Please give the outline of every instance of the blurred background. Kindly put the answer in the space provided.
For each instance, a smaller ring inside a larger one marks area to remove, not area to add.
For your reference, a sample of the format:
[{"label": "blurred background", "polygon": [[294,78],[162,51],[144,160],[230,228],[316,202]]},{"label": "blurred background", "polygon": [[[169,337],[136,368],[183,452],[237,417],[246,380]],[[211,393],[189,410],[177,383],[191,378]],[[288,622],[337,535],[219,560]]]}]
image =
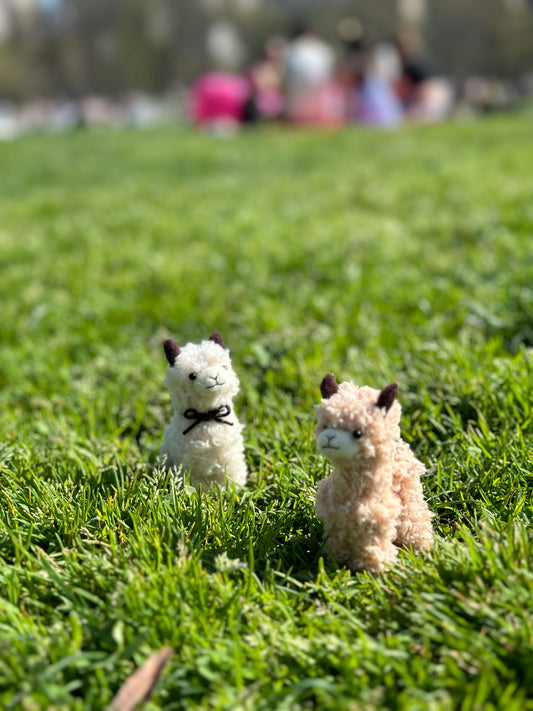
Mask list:
[{"label": "blurred background", "polygon": [[64,130],[85,125],[150,125],[163,122],[194,122],[218,131],[230,131],[246,122],[275,121],[333,126],[352,121],[388,127],[406,121],[438,121],[457,114],[468,115],[513,108],[533,97],[533,0],[227,0],[0,0],[0,138],[7,139],[31,130]]}]

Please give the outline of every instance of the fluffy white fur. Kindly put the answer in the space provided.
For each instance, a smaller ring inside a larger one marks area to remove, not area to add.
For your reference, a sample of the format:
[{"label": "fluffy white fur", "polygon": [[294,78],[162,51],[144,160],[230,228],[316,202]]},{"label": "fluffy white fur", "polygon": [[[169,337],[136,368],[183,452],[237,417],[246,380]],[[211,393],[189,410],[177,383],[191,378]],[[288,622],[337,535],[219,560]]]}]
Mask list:
[{"label": "fluffy white fur", "polygon": [[170,340],[164,342],[168,363],[165,384],[169,388],[174,414],[165,429],[159,455],[162,465],[168,468],[173,467],[190,472],[190,483],[198,489],[201,484],[205,490],[215,483],[221,486],[231,482],[240,487],[246,483],[247,475],[241,425],[235,414],[232,401],[239,389],[239,381],[232,367],[230,355],[219,334],[215,334],[198,344],[189,343],[182,348]]},{"label": "fluffy white fur", "polygon": [[433,542],[430,512],[424,497],[420,478],[424,471],[424,465],[416,459],[408,444],[401,439],[400,426],[401,408],[396,399],[397,386],[391,385],[381,391],[366,386],[358,387],[348,382],[337,384],[332,374],[325,376],[321,386],[323,401],[314,407],[318,421],[315,429],[318,450],[334,464],[333,474],[318,483],[315,506],[317,517],[324,521],[326,550],[340,563],[345,563],[353,570],[381,571],[396,559],[398,552],[397,545],[411,546],[416,551],[429,549]]}]

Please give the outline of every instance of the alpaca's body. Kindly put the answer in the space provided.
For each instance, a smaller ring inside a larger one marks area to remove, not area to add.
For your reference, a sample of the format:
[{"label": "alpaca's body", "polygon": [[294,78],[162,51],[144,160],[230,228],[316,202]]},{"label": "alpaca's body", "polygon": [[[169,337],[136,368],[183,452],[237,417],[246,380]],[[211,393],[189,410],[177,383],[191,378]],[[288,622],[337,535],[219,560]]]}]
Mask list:
[{"label": "alpaca's body", "polygon": [[243,427],[237,419],[233,410],[224,420],[232,423],[231,427],[215,421],[201,423],[193,430],[186,435],[182,434],[191,424],[191,420],[186,420],[181,412],[175,412],[165,429],[163,441],[160,451],[160,458],[166,457],[166,467],[181,466],[182,471],[189,471],[191,485],[198,488],[201,483],[205,489],[213,483],[225,486],[225,476],[239,486],[246,484],[247,468],[244,459],[244,450],[242,434]]},{"label": "alpaca's body", "polygon": [[315,505],[317,516],[324,522],[326,549],[340,563],[345,563],[353,570],[367,569],[371,571],[382,570],[397,557],[397,545],[410,545],[416,550],[427,550],[432,544],[431,514],[424,499],[420,478],[425,468],[415,457],[407,444],[401,440],[399,427],[400,407],[395,400],[396,388],[392,386],[380,392],[367,387],[358,388],[350,383],[342,383],[339,387],[331,378],[323,389],[324,401],[315,407],[318,420],[316,431],[319,450],[335,465],[331,475],[319,483]]},{"label": "alpaca's body", "polygon": [[197,488],[201,485],[207,489],[213,482],[223,487],[227,481],[242,487],[246,482],[247,474],[241,425],[234,412],[232,400],[238,391],[238,380],[231,366],[229,354],[218,334],[213,334],[212,338],[198,345],[190,343],[181,348],[171,341],[165,341],[165,351],[169,363],[165,383],[170,391],[174,413],[164,432],[163,442],[159,453],[162,464],[168,468],[175,467],[184,472],[189,471],[191,484]]}]

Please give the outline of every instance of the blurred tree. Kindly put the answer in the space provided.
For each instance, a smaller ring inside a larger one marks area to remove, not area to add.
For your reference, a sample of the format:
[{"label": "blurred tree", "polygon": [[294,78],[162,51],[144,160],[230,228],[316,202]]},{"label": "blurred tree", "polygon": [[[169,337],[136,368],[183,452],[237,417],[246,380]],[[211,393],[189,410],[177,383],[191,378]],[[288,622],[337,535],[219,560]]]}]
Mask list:
[{"label": "blurred tree", "polygon": [[524,5],[513,10],[504,0],[431,0],[431,11],[427,15],[424,27],[425,46],[427,54],[437,68],[455,77],[462,78],[476,74],[489,75],[500,78],[517,77],[524,73],[533,71],[533,13]]},{"label": "blurred tree", "polygon": [[134,89],[159,92],[178,84],[188,84],[202,72],[217,67],[207,52],[207,28],[223,20],[245,44],[242,60],[233,68],[244,71],[246,62],[259,58],[268,36],[288,33],[295,19],[303,20],[330,42],[339,45],[338,27],[343,18],[353,18],[361,24],[369,41],[391,37],[403,17],[420,25],[426,56],[438,70],[460,78],[473,74],[489,74],[496,77],[510,77],[533,71],[533,0],[344,0],[127,0],[57,0],[38,9],[37,0],[0,0],[2,31],[0,35],[0,96],[22,99],[31,95],[79,95],[94,91],[111,95]]}]

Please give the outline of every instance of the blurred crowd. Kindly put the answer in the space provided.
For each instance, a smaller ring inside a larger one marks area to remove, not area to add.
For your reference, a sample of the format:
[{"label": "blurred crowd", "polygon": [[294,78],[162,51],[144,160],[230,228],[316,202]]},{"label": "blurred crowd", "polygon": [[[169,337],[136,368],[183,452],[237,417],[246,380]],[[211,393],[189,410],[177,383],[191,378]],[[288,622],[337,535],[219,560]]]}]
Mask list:
[{"label": "blurred crowd", "polygon": [[276,120],[287,124],[332,127],[353,123],[389,128],[410,122],[440,122],[453,115],[468,116],[516,107],[522,99],[533,96],[533,77],[523,78],[520,83],[473,76],[459,83],[437,73],[425,59],[419,35],[406,29],[399,31],[391,41],[368,42],[361,25],[355,18],[346,18],[337,29],[342,44],[334,48],[316,33],[303,25],[295,26],[290,37],[275,36],[267,40],[262,56],[242,74],[214,72],[203,74],[192,87],[187,112],[194,123],[214,131],[229,132],[243,125]]},{"label": "blurred crowd", "polygon": [[130,92],[115,100],[92,94],[76,100],[64,98],[33,100],[21,106],[0,100],[0,140],[8,140],[29,131],[62,131],[83,127],[130,126],[140,128],[166,123],[191,123],[215,133],[229,134],[243,126],[275,121],[294,126],[336,127],[351,123],[390,128],[409,122],[440,122],[454,113],[470,114],[513,107],[521,95],[533,96],[533,81],[519,89],[511,84],[473,76],[459,86],[433,70],[424,59],[421,45],[416,35],[401,31],[390,41],[368,42],[360,24],[355,18],[346,18],[337,29],[342,43],[335,48],[303,24],[294,26],[289,37],[273,36],[265,43],[263,54],[242,73],[216,71],[204,73],[190,87],[167,93],[164,97],[154,97],[142,92]]},{"label": "blurred crowd", "polygon": [[336,53],[328,43],[304,25],[295,26],[290,39],[275,36],[267,41],[263,56],[242,75],[215,73],[205,74],[192,86],[190,112],[195,123],[222,130],[243,124],[261,121],[278,120],[297,125],[338,126],[352,121],[382,127],[393,127],[405,121],[439,121],[449,117],[454,105],[454,91],[450,81],[435,74],[425,63],[413,37],[399,35],[394,41],[367,44],[358,20],[348,18],[338,29],[343,42],[342,51]]}]

